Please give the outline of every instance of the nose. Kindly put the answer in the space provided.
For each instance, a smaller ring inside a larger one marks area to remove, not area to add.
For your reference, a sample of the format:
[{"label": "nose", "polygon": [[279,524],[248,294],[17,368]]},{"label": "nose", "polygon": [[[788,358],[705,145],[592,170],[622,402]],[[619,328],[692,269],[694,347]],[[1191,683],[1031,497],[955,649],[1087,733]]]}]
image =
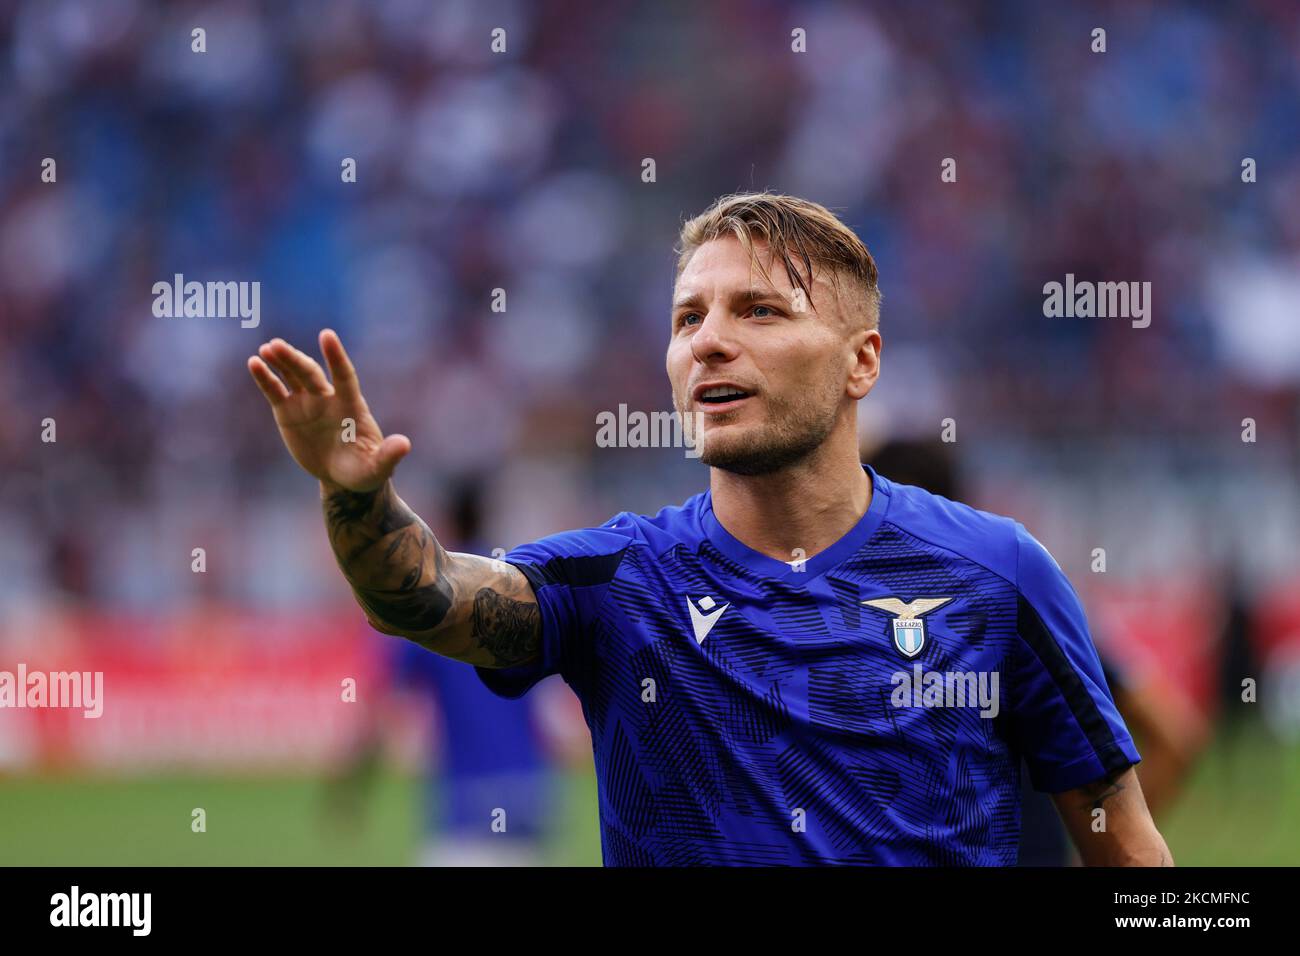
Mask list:
[{"label": "nose", "polygon": [[704,364],[729,361],[736,357],[737,351],[733,334],[734,329],[722,307],[714,307],[706,314],[701,323],[691,337],[691,351],[696,361]]}]

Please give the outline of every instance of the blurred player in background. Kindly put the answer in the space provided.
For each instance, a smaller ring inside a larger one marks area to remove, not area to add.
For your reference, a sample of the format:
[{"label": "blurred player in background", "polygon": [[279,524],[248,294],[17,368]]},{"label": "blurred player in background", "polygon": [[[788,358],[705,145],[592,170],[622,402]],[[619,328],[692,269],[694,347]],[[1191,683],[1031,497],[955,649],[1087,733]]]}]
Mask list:
[{"label": "blurred player in background", "polygon": [[[1203,720],[1176,695],[1168,692],[1157,682],[1136,682],[1107,654],[1103,641],[1097,648],[1106,682],[1120,712],[1140,746],[1144,758],[1138,772],[1146,802],[1155,820],[1159,821],[1177,793],[1206,738]],[[967,496],[950,445],[939,440],[891,439],[875,447],[870,440],[863,442],[863,458],[899,483],[915,485],[954,501],[966,501]],[[1021,828],[1019,866],[1064,866],[1078,861],[1067,832],[1049,795],[1033,788],[1026,765],[1021,761]]]}]

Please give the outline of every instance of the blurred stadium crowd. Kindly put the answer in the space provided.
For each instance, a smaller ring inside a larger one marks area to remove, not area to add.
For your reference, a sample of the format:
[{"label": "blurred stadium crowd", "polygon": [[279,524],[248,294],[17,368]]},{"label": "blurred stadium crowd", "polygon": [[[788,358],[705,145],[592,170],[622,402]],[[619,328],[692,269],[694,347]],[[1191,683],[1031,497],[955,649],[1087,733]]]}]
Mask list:
[{"label": "blurred stadium crowd", "polygon": [[[682,500],[705,486],[705,470],[675,451],[596,447],[597,411],[671,407],[663,366],[677,226],[723,192],[772,187],[837,209],[878,258],[884,295],[882,384],[864,403],[866,447],[892,436],[933,436],[948,417],[978,505],[1024,520],[1077,582],[1104,546],[1111,576],[1128,582],[1232,570],[1249,588],[1277,587],[1300,572],[1300,4],[1263,0],[1232,4],[993,4],[422,2],[145,3],[135,0],[16,2],[0,26],[0,296],[0,597],[11,625],[36,603],[155,611],[206,601],[280,610],[346,598],[322,533],[313,484],[292,464],[242,363],[274,334],[313,352],[319,327],[339,329],[381,426],[411,435],[415,452],[397,473],[400,493],[440,531],[458,484],[483,488],[486,541],[500,547]],[[234,319],[154,318],[151,287],[179,272],[189,279],[261,282],[261,326],[246,330]],[[1044,318],[1042,285],[1065,278],[1152,282],[1153,321]],[[207,574],[191,574],[191,550],[206,548]],[[957,159],[957,182],[939,182],[943,158]],[[792,29],[807,30],[807,54],[791,53]],[[42,158],[57,160],[57,183],[40,181]],[[1094,27],[1107,28],[1107,52],[1090,52]],[[57,421],[57,443],[40,442],[42,419]],[[489,50],[492,28],[506,29],[506,53]],[[207,53],[191,52],[192,28],[205,28]],[[342,158],[356,159],[357,182],[341,182]],[[1244,417],[1257,420],[1258,442],[1242,443]],[[1256,161],[1258,182],[1242,182],[1244,158]],[[504,314],[489,308],[495,288],[508,295]],[[641,180],[644,158],[656,160],[655,182]]]}]

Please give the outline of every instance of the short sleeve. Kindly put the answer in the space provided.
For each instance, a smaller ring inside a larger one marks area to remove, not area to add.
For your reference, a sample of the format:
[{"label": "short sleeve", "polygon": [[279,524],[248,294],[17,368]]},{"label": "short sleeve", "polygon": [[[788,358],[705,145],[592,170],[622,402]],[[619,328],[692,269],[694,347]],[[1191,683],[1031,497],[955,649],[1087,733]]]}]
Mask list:
[{"label": "short sleeve", "polygon": [[505,698],[519,698],[546,676],[560,672],[572,685],[571,674],[580,668],[583,657],[592,653],[590,634],[595,615],[631,541],[630,532],[634,526],[628,515],[620,514],[601,527],[560,533],[513,549],[502,559],[518,568],[529,581],[538,603],[541,622],[541,654],[534,663],[508,668],[475,667],[481,682],[494,693]]},{"label": "short sleeve", "polygon": [[1017,630],[1020,657],[1011,704],[1016,733],[1035,790],[1059,793],[1123,771],[1141,759],[1113,700],[1079,598],[1054,557],[1017,522]]}]

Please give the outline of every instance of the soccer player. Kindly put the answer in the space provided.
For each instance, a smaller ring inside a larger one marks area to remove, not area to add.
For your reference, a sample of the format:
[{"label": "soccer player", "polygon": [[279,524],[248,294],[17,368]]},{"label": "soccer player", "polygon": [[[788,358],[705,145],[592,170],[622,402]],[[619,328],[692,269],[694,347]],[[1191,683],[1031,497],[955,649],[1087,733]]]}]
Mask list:
[{"label": "soccer player", "polygon": [[[856,410],[881,371],[877,265],[858,237],[826,208],[797,198],[761,193],[724,197],[683,226],[665,361],[677,412],[702,423],[694,435],[710,489],[651,517],[622,512],[598,528],[565,532],[517,547],[501,561],[446,551],[397,494],[390,477],[411,446],[405,435],[384,436],[362,397],[356,373],[335,333],[322,330],[319,344],[331,377],[312,358],[277,338],[248,363],[294,459],[319,481],[328,535],[342,571],[374,627],[475,666],[487,687],[506,697],[520,696],[544,676],[559,672],[580,698],[594,744],[604,861],[609,865],[762,864],[1015,864],[1019,825],[1019,758],[1025,756],[1036,788],[1050,792],[1085,864],[1172,864],[1170,855],[1147,810],[1133,768],[1140,758],[1108,692],[1078,598],[1052,557],[1020,524],[893,481],[859,462]],[[342,419],[354,419],[356,442],[340,441]]]}]

